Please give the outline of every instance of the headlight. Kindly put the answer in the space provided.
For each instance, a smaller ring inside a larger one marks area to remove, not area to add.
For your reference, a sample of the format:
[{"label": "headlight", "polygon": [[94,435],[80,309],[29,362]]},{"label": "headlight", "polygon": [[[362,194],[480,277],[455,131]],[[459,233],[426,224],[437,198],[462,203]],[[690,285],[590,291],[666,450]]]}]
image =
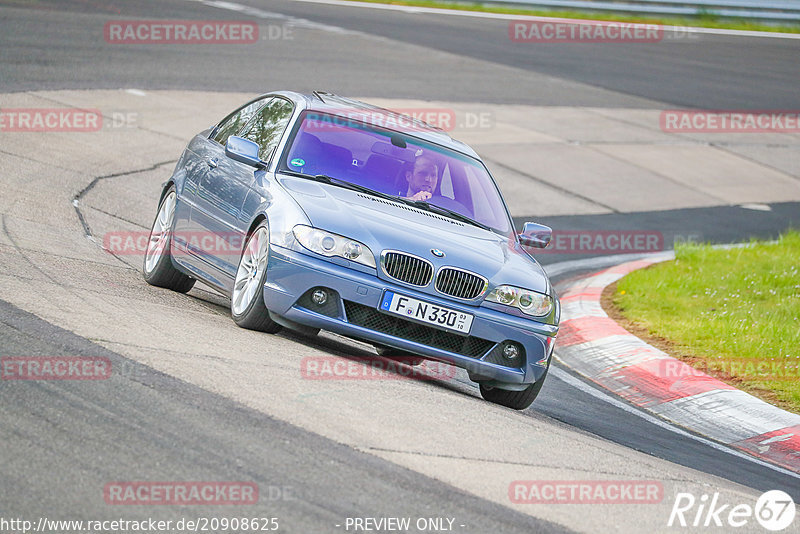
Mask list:
[{"label": "headlight", "polygon": [[318,254],[329,257],[338,256],[376,269],[375,256],[367,246],[357,241],[322,230],[303,225],[298,225],[293,228],[294,236],[303,247]]},{"label": "headlight", "polygon": [[501,285],[492,290],[487,296],[485,300],[505,305],[516,307],[524,313],[528,315],[539,317],[547,316],[553,310],[553,302],[552,297],[536,292],[507,285]]}]

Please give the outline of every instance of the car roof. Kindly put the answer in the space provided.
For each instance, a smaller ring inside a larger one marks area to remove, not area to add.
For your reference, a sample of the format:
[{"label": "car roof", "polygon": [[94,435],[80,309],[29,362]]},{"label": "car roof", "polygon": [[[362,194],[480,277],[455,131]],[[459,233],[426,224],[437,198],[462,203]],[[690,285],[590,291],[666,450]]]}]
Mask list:
[{"label": "car roof", "polygon": [[[322,91],[315,91],[311,94],[307,94],[289,91],[277,91],[268,94],[282,96],[295,102],[301,110],[325,112],[335,115],[341,115],[347,113],[367,112],[381,117],[382,124],[385,128],[425,140],[459,152],[480,160],[476,152],[466,144],[453,138],[443,130],[408,115],[402,114],[357,100]],[[404,124],[411,126],[403,128]]]}]

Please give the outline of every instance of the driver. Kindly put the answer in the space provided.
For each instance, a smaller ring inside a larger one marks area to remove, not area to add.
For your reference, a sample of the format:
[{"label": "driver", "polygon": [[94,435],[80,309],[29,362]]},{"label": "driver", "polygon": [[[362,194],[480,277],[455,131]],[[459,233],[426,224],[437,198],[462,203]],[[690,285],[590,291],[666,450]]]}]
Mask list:
[{"label": "driver", "polygon": [[420,155],[415,160],[413,170],[405,171],[405,177],[408,184],[408,188],[405,197],[411,200],[424,201],[430,199],[437,185],[438,177],[438,168],[435,161],[431,157],[424,155]]}]

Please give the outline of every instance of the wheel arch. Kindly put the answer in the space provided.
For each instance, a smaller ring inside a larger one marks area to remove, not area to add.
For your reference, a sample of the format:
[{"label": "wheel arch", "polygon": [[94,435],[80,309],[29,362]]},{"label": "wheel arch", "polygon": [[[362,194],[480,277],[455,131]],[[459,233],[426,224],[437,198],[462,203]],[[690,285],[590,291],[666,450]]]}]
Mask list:
[{"label": "wheel arch", "polygon": [[177,186],[174,180],[172,178],[165,182],[164,182],[158,203],[160,205],[170,188],[173,186],[176,188],[176,194],[177,192]]},{"label": "wheel arch", "polygon": [[254,218],[249,227],[246,234],[246,239],[250,237],[254,230],[264,221],[268,222],[268,218],[265,213],[261,212]]},{"label": "wheel arch", "polygon": [[239,253],[240,257],[244,253],[244,249],[248,240],[255,230],[261,223],[265,221],[269,224],[269,219],[265,212],[259,212],[253,219],[249,225],[240,243],[241,247]]}]

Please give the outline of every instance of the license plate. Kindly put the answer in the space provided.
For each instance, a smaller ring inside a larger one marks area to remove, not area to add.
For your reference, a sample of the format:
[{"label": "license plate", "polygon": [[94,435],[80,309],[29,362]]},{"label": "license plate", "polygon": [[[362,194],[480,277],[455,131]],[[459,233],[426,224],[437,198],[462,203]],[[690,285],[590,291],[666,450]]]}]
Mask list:
[{"label": "license plate", "polygon": [[380,308],[388,313],[464,334],[469,333],[473,319],[473,315],[433,304],[389,291],[385,291]]}]

